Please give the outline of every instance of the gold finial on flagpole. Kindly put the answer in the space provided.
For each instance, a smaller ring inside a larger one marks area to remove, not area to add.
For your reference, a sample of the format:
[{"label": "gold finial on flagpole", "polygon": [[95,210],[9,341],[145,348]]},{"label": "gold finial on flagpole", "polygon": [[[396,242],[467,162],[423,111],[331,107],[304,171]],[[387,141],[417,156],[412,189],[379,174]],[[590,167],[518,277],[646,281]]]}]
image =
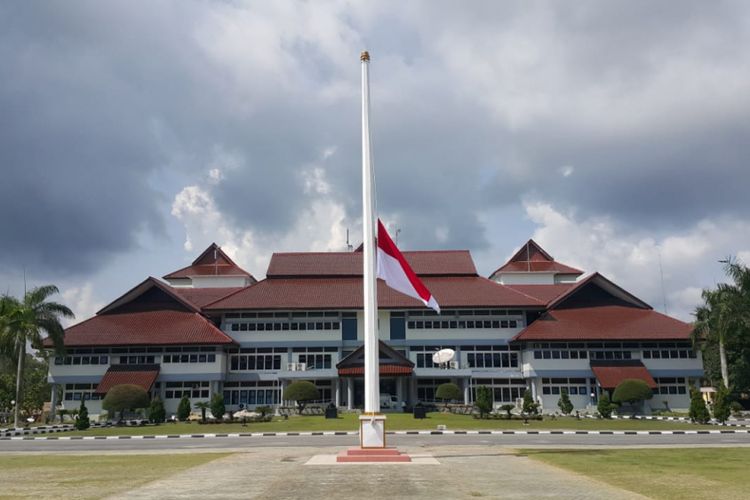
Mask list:
[{"label": "gold finial on flagpole", "polygon": [[360,56],[360,60],[364,62],[364,61],[368,61],[369,63],[370,57],[368,51],[362,51]]}]

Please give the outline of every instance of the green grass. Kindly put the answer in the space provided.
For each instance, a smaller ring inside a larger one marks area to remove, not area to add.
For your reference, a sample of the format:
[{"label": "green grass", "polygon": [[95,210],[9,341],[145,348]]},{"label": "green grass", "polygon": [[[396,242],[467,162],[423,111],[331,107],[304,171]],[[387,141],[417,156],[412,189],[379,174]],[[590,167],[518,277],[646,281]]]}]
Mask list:
[{"label": "green grass", "polygon": [[34,497],[39,498],[101,498],[105,496],[121,493],[146,483],[228,455],[220,453],[192,453],[188,454],[150,455],[0,455],[0,498]]},{"label": "green grass", "polygon": [[534,459],[600,480],[615,486],[657,499],[695,500],[712,498],[735,499],[747,498],[750,490],[750,476],[747,465],[750,461],[750,448],[682,448],[676,449],[580,450],[523,450],[519,452]]},{"label": "green grass", "polygon": [[[446,425],[448,430],[494,430],[498,429],[519,430],[666,430],[716,428],[711,426],[701,426],[687,423],[656,421],[576,419],[572,417],[558,418],[554,420],[547,418],[542,421],[530,421],[528,425],[519,420],[480,420],[470,416],[438,413],[429,413],[427,418],[423,420],[414,419],[411,414],[395,413],[387,415],[386,430],[435,430],[438,425]],[[354,414],[343,414],[337,419],[326,419],[321,416],[292,416],[288,420],[278,419],[271,422],[242,424],[236,423],[228,424],[170,423],[157,426],[135,427],[116,427],[90,430],[82,432],[69,432],[57,435],[109,435],[188,434],[255,432],[351,431],[358,430],[358,417]]]}]

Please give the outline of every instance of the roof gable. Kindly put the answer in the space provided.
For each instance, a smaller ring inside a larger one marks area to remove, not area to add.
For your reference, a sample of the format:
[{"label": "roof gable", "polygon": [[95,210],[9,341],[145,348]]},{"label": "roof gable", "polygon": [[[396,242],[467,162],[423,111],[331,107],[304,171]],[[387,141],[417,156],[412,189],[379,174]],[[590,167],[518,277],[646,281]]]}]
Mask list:
[{"label": "roof gable", "polygon": [[139,310],[141,311],[163,309],[183,310],[190,312],[199,312],[197,307],[177,294],[172,289],[155,278],[150,277],[145,280],[97,312],[97,315],[115,312],[126,312]]},{"label": "roof gable", "polygon": [[[381,340],[379,340],[379,365],[392,365],[403,366],[413,368],[415,364],[402,354],[389,346]],[[343,368],[358,367],[364,366],[364,344],[341,360],[336,366],[337,369]]]},{"label": "roof gable", "polygon": [[209,247],[200,254],[190,265],[167,274],[163,278],[169,280],[188,278],[195,276],[246,276],[250,278],[251,282],[256,282],[255,278],[249,273],[235,264],[232,260],[216,243],[212,243]]},{"label": "roof gable", "polygon": [[221,249],[216,243],[213,243],[191,263],[193,265],[236,265]]},{"label": "roof gable", "polygon": [[576,308],[611,305],[620,305],[645,309],[652,309],[651,306],[606,278],[597,272],[596,272],[577,283],[549,304],[548,309]]},{"label": "roof gable", "polygon": [[529,239],[507,262],[497,269],[490,275],[491,277],[501,272],[510,273],[545,273],[582,275],[583,271],[558,262],[548,253],[532,239]]},{"label": "roof gable", "polygon": [[551,262],[555,259],[536,243],[533,239],[529,239],[508,262],[544,261]]}]

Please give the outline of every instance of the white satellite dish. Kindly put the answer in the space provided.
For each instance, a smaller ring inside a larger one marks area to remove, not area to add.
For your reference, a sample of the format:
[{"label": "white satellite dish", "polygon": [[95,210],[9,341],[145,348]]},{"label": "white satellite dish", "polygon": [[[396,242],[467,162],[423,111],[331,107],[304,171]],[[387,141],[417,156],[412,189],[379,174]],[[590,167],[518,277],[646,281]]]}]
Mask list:
[{"label": "white satellite dish", "polygon": [[434,364],[443,364],[448,363],[454,359],[455,355],[455,351],[452,349],[441,349],[433,354],[432,359]]}]

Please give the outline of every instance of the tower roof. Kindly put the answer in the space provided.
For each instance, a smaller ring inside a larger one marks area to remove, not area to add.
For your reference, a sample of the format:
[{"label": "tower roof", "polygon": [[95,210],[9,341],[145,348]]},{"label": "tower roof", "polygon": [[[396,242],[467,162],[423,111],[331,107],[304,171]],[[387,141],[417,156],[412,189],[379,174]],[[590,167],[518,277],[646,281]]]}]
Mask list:
[{"label": "tower roof", "polygon": [[232,260],[216,243],[212,243],[209,247],[196,258],[191,265],[178,270],[162,277],[165,279],[171,279],[188,278],[194,276],[248,276],[254,283],[255,278],[249,273],[235,264]]},{"label": "tower roof", "polygon": [[543,273],[581,275],[583,271],[555,261],[554,258],[532,239],[529,239],[504,265],[494,271],[489,277],[492,277],[499,273]]}]

